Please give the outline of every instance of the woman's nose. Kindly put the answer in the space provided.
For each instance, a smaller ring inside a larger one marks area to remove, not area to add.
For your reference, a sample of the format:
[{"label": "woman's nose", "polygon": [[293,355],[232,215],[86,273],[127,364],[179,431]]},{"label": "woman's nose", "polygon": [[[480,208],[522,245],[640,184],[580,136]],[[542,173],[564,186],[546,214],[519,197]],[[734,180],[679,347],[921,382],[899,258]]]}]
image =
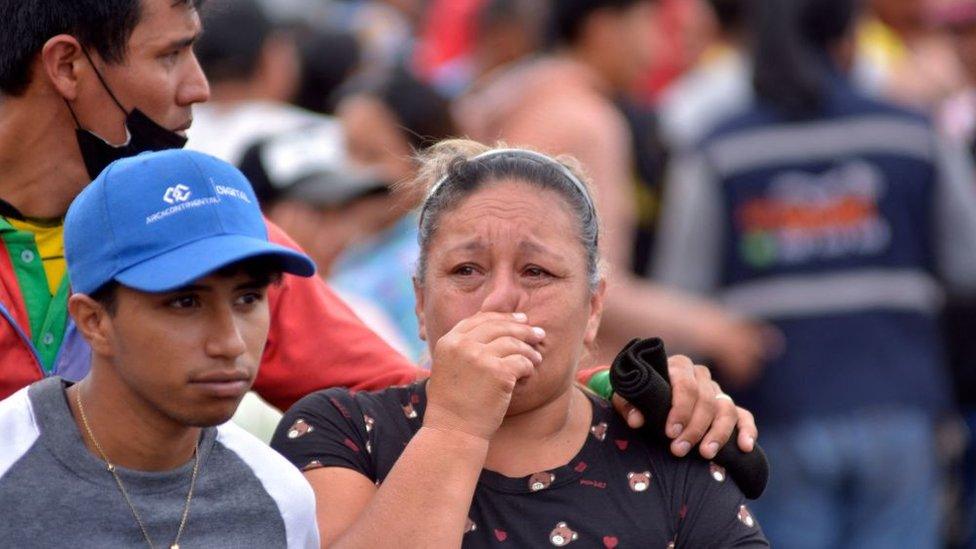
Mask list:
[{"label": "woman's nose", "polygon": [[487,312],[517,312],[524,299],[525,293],[524,289],[519,286],[512,273],[498,273],[491,279],[487,293],[482,303],[481,310]]}]

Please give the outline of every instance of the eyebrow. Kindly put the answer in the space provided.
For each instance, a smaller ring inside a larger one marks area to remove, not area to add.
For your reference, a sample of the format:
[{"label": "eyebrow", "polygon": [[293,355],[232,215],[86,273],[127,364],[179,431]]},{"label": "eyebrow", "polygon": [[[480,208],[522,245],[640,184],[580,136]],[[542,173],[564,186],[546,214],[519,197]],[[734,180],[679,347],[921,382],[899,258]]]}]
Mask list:
[{"label": "eyebrow", "polygon": [[559,257],[559,256],[544,246],[535,242],[529,241],[522,241],[518,247],[520,251],[532,252],[555,257]]},{"label": "eyebrow", "polygon": [[[181,287],[166,293],[173,294],[195,292],[211,292],[215,289],[211,286],[196,284],[191,284],[189,285]],[[234,291],[265,288],[271,285],[267,282],[256,280],[252,280],[240,284],[234,287]]]},{"label": "eyebrow", "polygon": [[[535,253],[544,255],[556,259],[563,257],[541,244],[531,241],[521,241],[518,246],[519,251],[525,253]],[[466,252],[477,252],[485,250],[488,247],[482,240],[478,239],[461,243],[448,249],[448,253],[463,251]]]},{"label": "eyebrow", "polygon": [[477,240],[470,240],[454,246],[449,249],[448,248],[448,252],[465,251],[479,251],[483,250],[488,247],[479,239]]},{"label": "eyebrow", "polygon": [[270,286],[270,281],[253,280],[248,282],[241,284],[235,287],[235,290],[239,290],[260,289]]},{"label": "eyebrow", "polygon": [[182,293],[191,292],[208,291],[212,291],[212,287],[201,285],[192,284],[177,288],[167,293]]},{"label": "eyebrow", "polygon": [[199,39],[202,35],[202,31],[188,37],[171,41],[165,47],[165,49],[181,49],[193,46]]}]

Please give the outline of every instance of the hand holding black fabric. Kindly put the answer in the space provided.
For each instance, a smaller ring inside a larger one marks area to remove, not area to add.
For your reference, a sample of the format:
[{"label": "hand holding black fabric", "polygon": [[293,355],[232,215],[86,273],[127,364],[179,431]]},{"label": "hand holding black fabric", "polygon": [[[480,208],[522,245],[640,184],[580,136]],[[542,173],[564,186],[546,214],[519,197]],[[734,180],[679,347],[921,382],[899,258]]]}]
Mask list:
[{"label": "hand holding black fabric", "polygon": [[[611,383],[615,392],[639,409],[646,416],[644,431],[663,439],[672,397],[668,371],[667,355],[662,341],[658,338],[632,340],[616,357],[610,369]],[[720,449],[713,461],[725,468],[745,496],[750,499],[757,499],[765,489],[769,474],[769,465],[765,454],[758,444],[747,454],[737,447],[738,430],[734,429],[729,441]]]}]

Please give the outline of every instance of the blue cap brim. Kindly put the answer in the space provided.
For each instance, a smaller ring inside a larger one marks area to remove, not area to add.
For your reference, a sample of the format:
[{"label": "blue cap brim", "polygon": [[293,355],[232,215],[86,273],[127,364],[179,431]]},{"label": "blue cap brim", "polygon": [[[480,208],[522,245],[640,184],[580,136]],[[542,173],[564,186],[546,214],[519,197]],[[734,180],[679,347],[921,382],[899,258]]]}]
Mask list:
[{"label": "blue cap brim", "polygon": [[127,287],[150,293],[158,293],[171,291],[190,284],[220,269],[243,260],[261,257],[273,258],[284,272],[305,277],[315,275],[315,264],[310,258],[294,250],[257,238],[241,235],[230,234],[209,237],[187,244],[131,267],[117,274],[113,279]]}]

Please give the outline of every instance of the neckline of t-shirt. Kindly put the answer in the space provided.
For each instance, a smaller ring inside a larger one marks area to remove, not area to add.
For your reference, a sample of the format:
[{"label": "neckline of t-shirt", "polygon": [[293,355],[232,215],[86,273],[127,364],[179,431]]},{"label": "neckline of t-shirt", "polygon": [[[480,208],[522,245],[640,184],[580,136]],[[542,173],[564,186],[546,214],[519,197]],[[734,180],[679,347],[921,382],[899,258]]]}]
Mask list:
[{"label": "neckline of t-shirt", "polygon": [[[107,469],[104,461],[93,455],[85,445],[69,408],[65,391],[71,384],[55,375],[35,384],[28,392],[41,433],[40,438],[46,449],[67,469],[85,481],[118,490],[114,477]],[[115,468],[128,492],[139,494],[161,494],[180,489],[188,489],[192,475],[193,459],[175,469],[161,472],[138,471],[119,466]],[[200,477],[206,472],[206,464],[216,440],[216,428],[204,428],[199,448]]]},{"label": "neckline of t-shirt", "polygon": [[483,469],[479,478],[479,486],[498,492],[517,494],[531,493],[554,488],[577,482],[592,465],[601,450],[601,445],[606,434],[611,412],[609,402],[586,391],[583,391],[591,405],[592,415],[590,432],[578,452],[565,464],[556,468],[521,477],[510,477],[494,471]]}]

